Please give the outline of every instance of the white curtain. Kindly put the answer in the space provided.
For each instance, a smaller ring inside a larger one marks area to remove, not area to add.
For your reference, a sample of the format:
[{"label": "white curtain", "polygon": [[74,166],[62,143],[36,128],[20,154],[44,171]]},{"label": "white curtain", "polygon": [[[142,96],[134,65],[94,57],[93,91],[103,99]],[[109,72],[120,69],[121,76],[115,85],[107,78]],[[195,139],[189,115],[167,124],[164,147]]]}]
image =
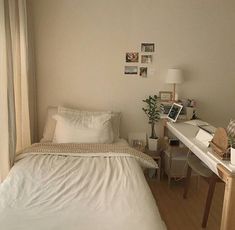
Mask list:
[{"label": "white curtain", "polygon": [[0,173],[2,181],[7,175],[14,162],[14,159],[16,152],[31,144],[30,114],[29,87],[33,75],[29,65],[29,54],[27,16],[26,0],[0,0],[0,53],[1,57],[0,62]]}]

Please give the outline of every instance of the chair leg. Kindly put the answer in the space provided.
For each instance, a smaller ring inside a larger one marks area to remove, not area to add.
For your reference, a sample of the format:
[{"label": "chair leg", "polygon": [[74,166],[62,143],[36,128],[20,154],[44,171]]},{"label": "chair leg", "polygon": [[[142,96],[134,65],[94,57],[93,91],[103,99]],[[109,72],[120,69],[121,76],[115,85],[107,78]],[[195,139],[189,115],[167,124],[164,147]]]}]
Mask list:
[{"label": "chair leg", "polygon": [[171,180],[171,176],[169,171],[168,176],[168,186],[170,189]]},{"label": "chair leg", "polygon": [[197,192],[199,190],[200,176],[201,175],[197,175],[196,186]]},{"label": "chair leg", "polygon": [[216,183],[217,181],[217,176],[215,175],[211,177],[209,181],[209,185],[207,197],[206,203],[204,211],[203,219],[202,224],[202,228],[205,228],[207,224],[208,216],[209,218],[209,213],[211,205],[214,192]]},{"label": "chair leg", "polygon": [[187,173],[186,181],[185,182],[184,191],[183,198],[186,199],[187,197],[187,195],[189,187],[190,181],[192,170],[190,166],[188,166]]},{"label": "chair leg", "polygon": [[161,158],[158,159],[158,164],[159,168],[157,169],[157,173],[158,181],[160,181],[161,177]]}]

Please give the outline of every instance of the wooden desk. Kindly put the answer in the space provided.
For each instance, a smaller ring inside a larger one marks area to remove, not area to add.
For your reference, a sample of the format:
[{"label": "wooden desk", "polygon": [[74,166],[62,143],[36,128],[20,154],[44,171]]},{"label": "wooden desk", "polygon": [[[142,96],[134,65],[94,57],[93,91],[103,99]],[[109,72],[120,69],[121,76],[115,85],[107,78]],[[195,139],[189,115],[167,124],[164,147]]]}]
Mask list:
[{"label": "wooden desk", "polygon": [[235,167],[231,166],[229,161],[224,161],[219,159],[213,155],[211,149],[204,146],[198,141],[196,139],[196,134],[199,128],[195,126],[183,123],[175,123],[167,122],[166,125],[168,130],[174,135],[183,143],[199,158],[216,174],[225,182],[225,191],[224,196],[222,218],[220,230],[231,230],[235,229]]}]

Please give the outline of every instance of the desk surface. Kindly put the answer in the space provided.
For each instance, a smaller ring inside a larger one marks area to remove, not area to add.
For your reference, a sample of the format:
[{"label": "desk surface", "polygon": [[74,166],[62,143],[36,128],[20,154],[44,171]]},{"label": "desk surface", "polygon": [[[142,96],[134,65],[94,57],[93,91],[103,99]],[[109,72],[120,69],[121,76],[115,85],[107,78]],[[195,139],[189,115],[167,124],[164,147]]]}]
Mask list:
[{"label": "desk surface", "polygon": [[235,174],[235,166],[231,166],[230,161],[221,160],[214,155],[212,153],[212,149],[207,147],[202,144],[196,139],[196,135],[199,129],[198,127],[193,125],[187,124],[183,122],[175,123],[171,122],[167,122],[167,127],[170,132],[174,135],[184,144],[200,159],[215,173],[219,176],[218,172],[217,165],[219,162],[221,164],[233,174]]}]

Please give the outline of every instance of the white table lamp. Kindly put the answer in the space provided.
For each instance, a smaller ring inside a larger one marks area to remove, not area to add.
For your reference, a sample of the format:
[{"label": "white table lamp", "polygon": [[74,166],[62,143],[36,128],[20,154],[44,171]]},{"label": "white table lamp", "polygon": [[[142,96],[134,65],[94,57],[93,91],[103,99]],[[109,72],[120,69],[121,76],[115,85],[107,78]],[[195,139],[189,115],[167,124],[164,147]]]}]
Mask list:
[{"label": "white table lamp", "polygon": [[176,99],[176,84],[181,84],[183,81],[183,77],[182,70],[178,69],[168,69],[168,71],[166,79],[166,83],[169,84],[173,84],[173,101],[177,100]]}]

